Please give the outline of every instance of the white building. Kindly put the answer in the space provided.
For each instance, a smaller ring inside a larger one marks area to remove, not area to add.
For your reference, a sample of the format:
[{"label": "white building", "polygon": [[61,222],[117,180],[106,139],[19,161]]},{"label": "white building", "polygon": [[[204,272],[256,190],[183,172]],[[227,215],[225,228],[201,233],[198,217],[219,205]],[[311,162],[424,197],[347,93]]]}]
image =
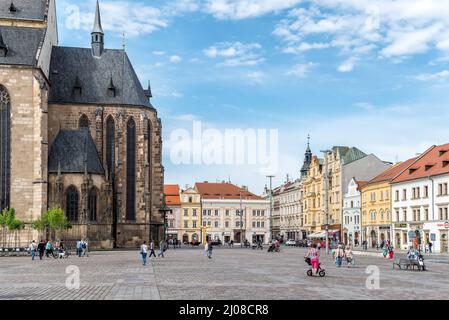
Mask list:
[{"label": "white building", "polygon": [[441,146],[433,146],[418,158],[404,171],[392,181],[393,242],[397,248],[407,249],[413,246],[423,250],[430,241],[433,245],[432,252],[448,253],[449,218],[448,214],[449,202],[448,186],[449,182],[449,144]]},{"label": "white building", "polygon": [[364,182],[357,182],[353,177],[350,181],[347,187],[347,191],[344,196],[343,203],[343,240],[346,245],[357,246],[361,244],[355,239],[355,235],[360,234],[362,230],[361,221],[361,193],[360,189]]},{"label": "white building", "polygon": [[235,243],[240,243],[246,239],[251,243],[255,241],[261,241],[268,244],[269,238],[269,212],[270,204],[269,200],[265,200],[258,196],[251,193],[245,188],[241,188],[230,183],[206,183],[196,183],[195,188],[201,195],[202,219],[202,225],[208,238],[212,240],[220,240],[224,243],[228,243],[232,241]]},{"label": "white building", "polygon": [[302,191],[301,189],[302,185],[300,179],[295,181],[286,183],[280,187],[279,202],[280,230],[281,237],[286,241],[290,239],[297,240],[303,240],[303,226],[301,218],[302,218]]}]

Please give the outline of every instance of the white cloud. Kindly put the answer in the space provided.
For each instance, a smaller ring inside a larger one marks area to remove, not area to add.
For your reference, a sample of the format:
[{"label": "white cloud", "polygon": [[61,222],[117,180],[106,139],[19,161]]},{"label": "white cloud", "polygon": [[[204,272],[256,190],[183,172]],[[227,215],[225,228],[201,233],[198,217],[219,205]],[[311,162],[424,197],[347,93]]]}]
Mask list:
[{"label": "white cloud", "polygon": [[255,72],[250,72],[245,75],[251,82],[252,83],[258,84],[262,84],[263,83],[266,76],[262,71],[253,71]]},{"label": "white cloud", "polygon": [[283,52],[287,53],[300,54],[309,50],[321,50],[331,48],[336,48],[345,59],[341,64],[340,69],[351,71],[354,67],[354,61],[363,58],[386,58],[396,63],[401,62],[408,56],[427,53],[431,50],[441,51],[445,54],[449,53],[449,1],[429,0],[375,0],[305,0],[302,6],[291,9],[286,17],[278,23],[273,33],[285,42]]},{"label": "white cloud", "polygon": [[344,73],[351,72],[354,68],[354,67],[356,60],[355,58],[349,58],[349,59],[345,61],[338,67],[338,71]]},{"label": "white cloud", "polygon": [[178,55],[172,55],[172,57],[171,55],[169,59],[170,61],[170,62],[174,63],[178,63],[182,61],[182,58]]},{"label": "white cloud", "polygon": [[229,19],[236,20],[257,17],[270,13],[274,13],[293,7],[302,1],[300,0],[206,0],[203,10],[219,19]]},{"label": "white cloud", "polygon": [[154,56],[155,55],[160,56],[165,55],[165,52],[163,51],[154,51],[152,52]]},{"label": "white cloud", "polygon": [[305,78],[307,74],[311,71],[311,69],[319,65],[317,63],[309,62],[308,63],[302,64],[298,64],[292,67],[287,73],[287,75],[291,75],[294,76],[301,78]]},{"label": "white cloud", "polygon": [[429,74],[422,74],[415,77],[416,80],[423,81],[432,81],[443,80],[449,78],[449,70],[443,70],[443,71],[435,73]]},{"label": "white cloud", "polygon": [[220,59],[221,61],[220,65],[232,67],[241,66],[254,66],[259,64],[265,61],[265,59],[261,57],[260,51],[262,47],[257,43],[252,43],[246,44],[239,42],[223,42],[214,45],[202,51],[208,57],[214,59]]}]

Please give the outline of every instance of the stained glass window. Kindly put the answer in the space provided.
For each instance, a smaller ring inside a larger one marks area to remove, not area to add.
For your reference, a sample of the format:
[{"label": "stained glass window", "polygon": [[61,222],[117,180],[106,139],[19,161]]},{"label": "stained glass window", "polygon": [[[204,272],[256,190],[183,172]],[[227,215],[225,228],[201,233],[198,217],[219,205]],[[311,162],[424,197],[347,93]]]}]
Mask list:
[{"label": "stained glass window", "polygon": [[10,97],[6,89],[0,85],[0,205],[2,210],[5,208],[9,208],[10,204],[10,179],[11,157],[11,114]]},{"label": "stained glass window", "polygon": [[76,187],[72,186],[68,188],[66,195],[66,214],[68,218],[71,222],[77,222],[78,220],[79,197]]},{"label": "stained glass window", "polygon": [[135,220],[136,218],[135,200],[136,196],[136,126],[135,121],[131,118],[127,124],[126,161],[126,165],[127,169],[126,174],[127,179],[126,182],[127,187],[126,190],[126,220]]}]

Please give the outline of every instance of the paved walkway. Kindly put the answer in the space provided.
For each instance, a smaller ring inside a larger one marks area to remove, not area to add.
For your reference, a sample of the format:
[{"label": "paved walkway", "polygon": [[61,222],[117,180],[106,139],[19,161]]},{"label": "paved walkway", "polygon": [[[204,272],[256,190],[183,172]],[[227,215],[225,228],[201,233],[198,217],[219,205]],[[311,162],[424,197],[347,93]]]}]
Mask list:
[{"label": "paved walkway", "polygon": [[[382,299],[449,299],[449,261],[429,258],[428,262],[429,272],[392,270],[392,263],[376,257],[356,256],[357,263],[355,267],[337,269],[329,256],[322,257],[323,263],[326,267],[327,274],[326,278],[310,278],[305,275],[307,267],[303,259],[306,250],[298,248],[283,249],[281,253],[269,253],[259,250],[237,249],[215,249],[212,260],[207,260],[202,249],[180,249],[167,251],[166,258],[153,259],[147,267],[143,267],[138,259],[138,251],[102,252],[92,253],[89,258],[72,257],[68,260],[58,260],[32,261],[28,258],[13,257],[0,259],[0,299],[119,299],[123,300],[128,299],[235,299]],[[75,265],[80,269],[80,290],[70,290],[66,288],[66,266]],[[366,266],[378,266],[380,273],[380,290],[371,290],[366,288]]]}]

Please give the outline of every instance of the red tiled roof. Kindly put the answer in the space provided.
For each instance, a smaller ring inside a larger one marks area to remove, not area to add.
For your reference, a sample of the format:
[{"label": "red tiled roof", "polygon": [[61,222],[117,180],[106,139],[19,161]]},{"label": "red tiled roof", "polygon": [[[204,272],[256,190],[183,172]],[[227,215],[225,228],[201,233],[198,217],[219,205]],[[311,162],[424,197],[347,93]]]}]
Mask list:
[{"label": "red tiled roof", "polygon": [[366,184],[365,185],[365,186],[371,184],[382,182],[386,182],[390,181],[405,170],[410,166],[414,163],[413,162],[417,160],[419,158],[412,158],[397,164],[386,170],[374,178]]},{"label": "red tiled roof", "polygon": [[364,186],[369,183],[366,181],[356,181],[356,182],[358,186],[357,190],[358,188],[359,192],[363,187]]},{"label": "red tiled roof", "polygon": [[449,165],[448,161],[449,151],[449,144],[444,144],[446,145],[434,146],[429,149],[424,153],[414,162],[412,166],[394,178],[393,183],[397,183],[412,180],[438,175],[446,173],[449,173]]},{"label": "red tiled roof", "polygon": [[204,182],[202,183],[196,183],[195,186],[197,190],[201,195],[203,199],[240,199],[240,193],[243,200],[259,200],[263,198],[254,194],[244,189],[230,183],[212,183]]},{"label": "red tiled roof", "polygon": [[179,185],[170,185],[166,184],[168,185],[164,185],[164,189],[165,199],[167,205],[180,205],[181,203],[180,198],[180,194],[179,189],[180,191]]}]

